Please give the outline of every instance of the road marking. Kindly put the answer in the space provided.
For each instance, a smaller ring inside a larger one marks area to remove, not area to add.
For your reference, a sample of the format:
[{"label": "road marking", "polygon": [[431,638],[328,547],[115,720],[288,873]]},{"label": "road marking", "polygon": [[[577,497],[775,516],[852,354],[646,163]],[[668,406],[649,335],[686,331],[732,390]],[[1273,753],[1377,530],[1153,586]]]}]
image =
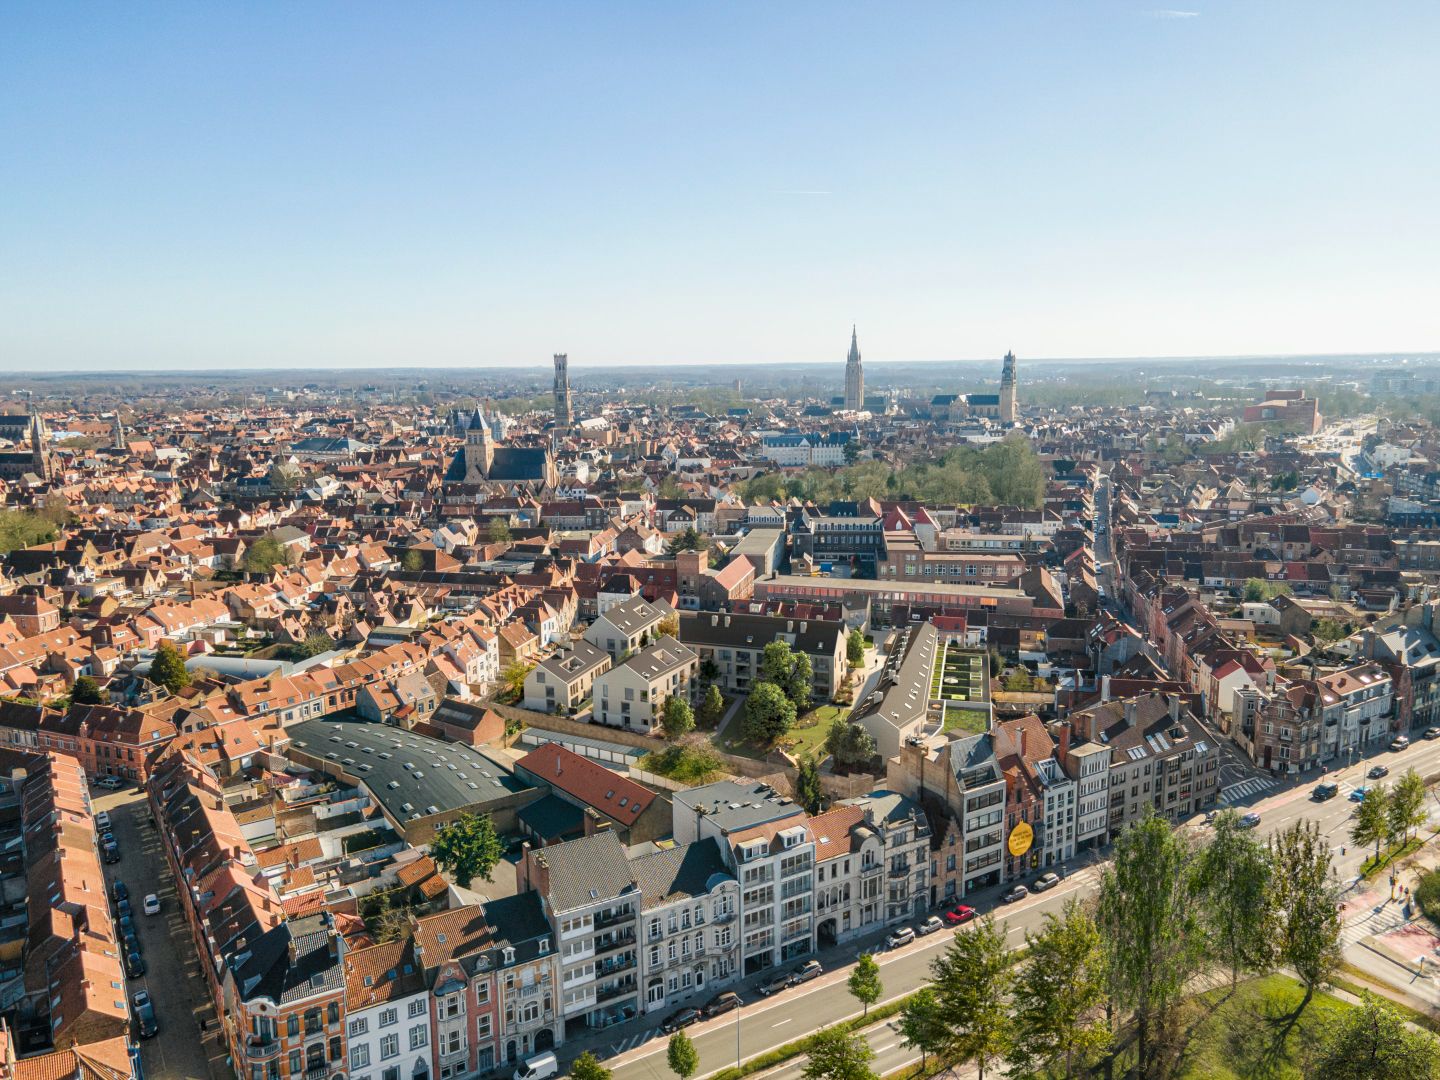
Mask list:
[{"label": "road marking", "polygon": [[772,1028],[782,1026],[793,1021],[793,1017],[791,1017],[780,1021],[774,1024],[772,1024]]},{"label": "road marking", "polygon": [[898,1044],[892,1043],[888,1043],[884,1045],[874,1048],[874,1053],[878,1055],[886,1051],[894,1048]]}]

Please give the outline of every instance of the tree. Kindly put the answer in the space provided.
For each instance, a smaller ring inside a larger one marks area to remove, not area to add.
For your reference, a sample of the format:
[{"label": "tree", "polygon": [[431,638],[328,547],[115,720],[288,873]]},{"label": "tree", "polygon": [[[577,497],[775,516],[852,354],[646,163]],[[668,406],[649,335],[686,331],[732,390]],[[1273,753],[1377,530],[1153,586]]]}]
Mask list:
[{"label": "tree", "polygon": [[474,877],[481,877],[489,882],[491,873],[504,854],[504,848],[496,832],[493,821],[488,814],[465,814],[436,830],[430,846],[430,855],[440,867],[450,873],[457,884],[467,888]]},{"label": "tree", "polygon": [[877,751],[875,740],[863,727],[852,723],[845,717],[836,717],[827,733],[825,748],[835,759],[837,763],[852,768],[861,768],[867,766]]},{"label": "tree", "polygon": [[413,573],[422,571],[424,567],[424,558],[421,552],[415,548],[410,548],[403,553],[401,560],[401,566],[403,570]]},{"label": "tree", "polygon": [[863,663],[865,656],[865,645],[864,638],[860,630],[856,628],[851,630],[847,636],[846,649],[846,656],[847,662],[852,669],[857,668]]},{"label": "tree", "polygon": [[1261,602],[1270,600],[1282,595],[1290,595],[1292,591],[1288,583],[1257,578],[1248,578],[1245,583],[1243,596],[1246,602]]},{"label": "tree", "polygon": [[1004,678],[1003,683],[1004,688],[1007,692],[1018,693],[1030,692],[1034,686],[1034,678],[1026,667],[1020,666]]},{"label": "tree", "polygon": [[713,658],[708,657],[701,662],[699,670],[699,675],[702,682],[708,685],[713,684],[719,680],[721,673],[720,668]]},{"label": "tree", "polygon": [[722,693],[718,687],[712,684],[707,689],[701,703],[698,717],[700,724],[707,728],[715,728],[723,717],[725,709],[725,701]]},{"label": "tree", "polygon": [[1109,944],[1107,951],[1107,984],[1113,1005],[1133,1013],[1140,1074],[1153,1076],[1163,1068],[1152,1054],[1152,1037],[1167,1030],[1192,976],[1198,971],[1203,954],[1193,891],[1190,886],[1191,852],[1185,837],[1147,807],[1146,814],[1122,831],[1114,844],[1111,866],[1102,875],[1096,918]]},{"label": "tree", "polygon": [[883,990],[878,965],[873,956],[868,953],[862,953],[849,976],[848,987],[850,994],[863,1004],[863,1015],[868,1015],[868,1008],[879,999]]},{"label": "tree", "polygon": [[258,538],[247,547],[244,557],[244,568],[251,573],[271,573],[275,567],[289,565],[289,556],[286,548],[273,536],[267,535]]},{"label": "tree", "polygon": [[946,1046],[948,1035],[936,991],[930,987],[926,987],[911,995],[901,1008],[899,1030],[905,1045],[922,1051],[922,1072],[926,1069],[928,1055],[941,1053]]},{"label": "tree", "polygon": [[1228,809],[1217,815],[1211,840],[1196,858],[1193,882],[1201,901],[1200,920],[1210,958],[1228,970],[1232,989],[1237,985],[1241,972],[1267,972],[1274,963],[1275,918],[1271,886],[1272,868],[1269,853],[1250,831],[1241,828],[1238,813]]},{"label": "tree", "polygon": [[678,614],[672,612],[657,623],[655,628],[656,636],[667,636],[678,639],[679,629],[679,619]]},{"label": "tree", "polygon": [[0,554],[12,551],[54,541],[58,534],[55,524],[39,514],[27,510],[0,510]]},{"label": "tree", "polygon": [[174,643],[166,639],[159,643],[150,666],[149,678],[151,682],[163,687],[171,694],[176,694],[181,689],[191,684],[191,677],[185,665],[185,658]]},{"label": "tree", "polygon": [[700,536],[694,526],[687,526],[668,543],[668,552],[673,555],[688,551],[700,551],[702,544]]},{"label": "tree", "polygon": [[1100,930],[1093,915],[1075,898],[1069,900],[1058,917],[1051,912],[1038,935],[1027,934],[1027,959],[1016,978],[1013,1001],[1015,1032],[1009,1059],[1022,1075],[1075,1077],[1089,1074],[1109,1043],[1110,1031],[1104,1015],[1106,999],[1105,956]]},{"label": "tree", "polygon": [[823,808],[823,790],[821,783],[819,770],[813,758],[807,755],[800,760],[797,767],[797,776],[795,788],[797,800],[809,814],[819,814]]},{"label": "tree", "polygon": [[310,658],[331,650],[335,647],[334,639],[324,631],[317,630],[309,633],[300,645],[299,650],[304,658]]},{"label": "tree", "polygon": [[1340,939],[1341,922],[1338,911],[1339,889],[1331,874],[1331,852],[1317,825],[1299,821],[1271,839],[1270,851],[1274,866],[1274,890],[1279,919],[1279,953],[1281,961],[1293,970],[1305,989],[1305,995],[1295,1012],[1297,1016],[1304,1011],[1316,990],[1326,986],[1343,961]]},{"label": "tree", "polygon": [[94,678],[88,675],[81,675],[76,679],[71,692],[71,703],[85,705],[102,703],[104,699],[100,686]]},{"label": "tree", "polygon": [[1399,778],[1390,796],[1388,814],[1390,834],[1408,842],[1414,829],[1424,825],[1428,816],[1425,809],[1425,782],[1412,766]]},{"label": "tree", "polygon": [[1314,1080],[1431,1080],[1440,1074],[1440,1043],[1424,1032],[1410,1030],[1401,1014],[1388,1002],[1367,991],[1363,991],[1361,1005],[1346,1010],[1327,1025],[1318,1051],[1305,1070],[1305,1076]]},{"label": "tree", "polygon": [[1003,931],[997,928],[992,916],[986,915],[968,932],[957,933],[946,951],[931,963],[932,978],[939,1006],[939,1020],[948,1034],[943,1051],[957,1063],[974,1062],[983,1080],[987,1068],[1011,1049],[1011,1022],[1007,1013],[1006,1002],[1013,976]]},{"label": "tree", "polygon": [[523,693],[525,679],[533,668],[534,664],[516,660],[507,665],[500,673],[501,682],[506,692],[512,699],[517,698]]},{"label": "tree", "polygon": [[512,539],[512,533],[508,522],[505,518],[497,516],[490,520],[487,530],[487,535],[490,542],[496,544],[509,543]]},{"label": "tree", "polygon": [[860,456],[861,447],[857,440],[851,438],[843,446],[842,452],[846,465],[853,466],[858,460]]},{"label": "tree", "polygon": [[805,1080],[877,1080],[869,1065],[874,1057],[874,1051],[862,1034],[849,1032],[836,1028],[822,1028],[809,1039],[807,1047],[807,1060],[802,1073]]},{"label": "tree", "polygon": [[268,475],[267,482],[272,491],[284,494],[292,493],[298,489],[303,479],[303,474],[299,467],[293,463],[284,461],[277,461],[272,467]]},{"label": "tree", "polygon": [[591,1051],[585,1051],[578,1056],[571,1066],[569,1072],[570,1080],[611,1080],[611,1069],[604,1067]]},{"label": "tree", "polygon": [[699,1055],[693,1043],[684,1030],[678,1030],[671,1036],[667,1050],[667,1061],[670,1068],[681,1080],[688,1080],[697,1071],[699,1063]]},{"label": "tree", "polygon": [[1354,821],[1349,834],[1351,842],[1360,845],[1375,844],[1375,860],[1378,865],[1382,845],[1391,837],[1390,812],[1390,793],[1384,785],[1378,785],[1367,790],[1364,798],[1355,811]]},{"label": "tree", "polygon": [[764,745],[771,745],[789,730],[796,720],[795,706],[778,686],[770,682],[762,681],[754,684],[744,707],[743,731],[747,738]]},{"label": "tree", "polygon": [[808,708],[812,696],[813,667],[808,655],[794,651],[788,642],[781,640],[769,642],[764,648],[761,661],[761,678],[780,687],[799,713]]},{"label": "tree", "polygon": [[684,697],[673,694],[665,700],[662,710],[661,725],[666,737],[672,740],[678,739],[695,728],[695,720],[691,707]]},{"label": "tree", "polygon": [[1346,625],[1335,619],[1326,617],[1322,617],[1313,622],[1311,628],[1311,634],[1317,641],[1326,642],[1334,642],[1347,637],[1350,631]]}]

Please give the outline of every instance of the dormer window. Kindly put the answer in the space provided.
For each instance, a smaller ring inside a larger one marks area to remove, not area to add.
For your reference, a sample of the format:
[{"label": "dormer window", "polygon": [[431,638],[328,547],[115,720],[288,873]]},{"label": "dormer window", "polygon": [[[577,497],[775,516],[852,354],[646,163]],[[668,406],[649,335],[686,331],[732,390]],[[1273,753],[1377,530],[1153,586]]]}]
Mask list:
[{"label": "dormer window", "polygon": [[503,949],[503,961],[505,965],[513,964],[515,960],[515,951],[513,947],[508,946]]}]

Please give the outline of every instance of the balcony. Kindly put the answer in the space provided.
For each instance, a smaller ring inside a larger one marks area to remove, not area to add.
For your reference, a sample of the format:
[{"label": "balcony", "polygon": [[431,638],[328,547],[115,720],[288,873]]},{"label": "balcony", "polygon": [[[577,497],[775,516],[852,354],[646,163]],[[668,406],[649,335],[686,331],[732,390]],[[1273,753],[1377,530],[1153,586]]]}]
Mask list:
[{"label": "balcony", "polygon": [[913,868],[909,863],[897,866],[892,866],[889,870],[888,877],[894,879],[907,878],[911,873]]},{"label": "balcony", "polygon": [[252,1036],[246,1039],[244,1050],[246,1058],[251,1061],[259,1062],[269,1060],[279,1055],[281,1043],[278,1038],[270,1038],[260,1039]]},{"label": "balcony", "polygon": [[735,913],[731,911],[717,912],[713,917],[712,922],[717,925],[722,925],[727,924],[733,921],[735,917]]},{"label": "balcony", "polygon": [[636,993],[637,985],[634,980],[629,980],[598,991],[595,999],[596,1005],[628,995]]},{"label": "balcony", "polygon": [[327,1065],[323,1064],[315,1067],[307,1068],[303,1074],[304,1080],[326,1080],[330,1074],[330,1070]]},{"label": "balcony", "polygon": [[884,867],[880,862],[868,865],[862,865],[859,872],[862,879],[864,879],[878,876],[883,871]]},{"label": "balcony", "polygon": [[612,934],[605,938],[597,938],[594,943],[594,955],[598,956],[615,951],[622,948],[635,946],[636,938],[632,931],[619,934]]},{"label": "balcony", "polygon": [[594,920],[594,929],[601,930],[623,923],[633,921],[635,917],[634,911],[629,909],[602,915],[597,915]]},{"label": "balcony", "polygon": [[614,973],[634,968],[638,962],[634,953],[630,953],[606,962],[597,966],[596,971],[598,977],[604,977]]}]

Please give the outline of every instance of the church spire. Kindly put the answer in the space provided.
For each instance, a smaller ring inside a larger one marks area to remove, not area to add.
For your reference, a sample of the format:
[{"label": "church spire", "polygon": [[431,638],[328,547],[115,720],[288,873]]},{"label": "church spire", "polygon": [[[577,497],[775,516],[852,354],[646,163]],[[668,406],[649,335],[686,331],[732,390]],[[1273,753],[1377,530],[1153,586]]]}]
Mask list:
[{"label": "church spire", "polygon": [[852,338],[846,362],[844,408],[850,411],[857,411],[863,408],[864,400],[864,390],[863,371],[856,327],[852,323]]}]

